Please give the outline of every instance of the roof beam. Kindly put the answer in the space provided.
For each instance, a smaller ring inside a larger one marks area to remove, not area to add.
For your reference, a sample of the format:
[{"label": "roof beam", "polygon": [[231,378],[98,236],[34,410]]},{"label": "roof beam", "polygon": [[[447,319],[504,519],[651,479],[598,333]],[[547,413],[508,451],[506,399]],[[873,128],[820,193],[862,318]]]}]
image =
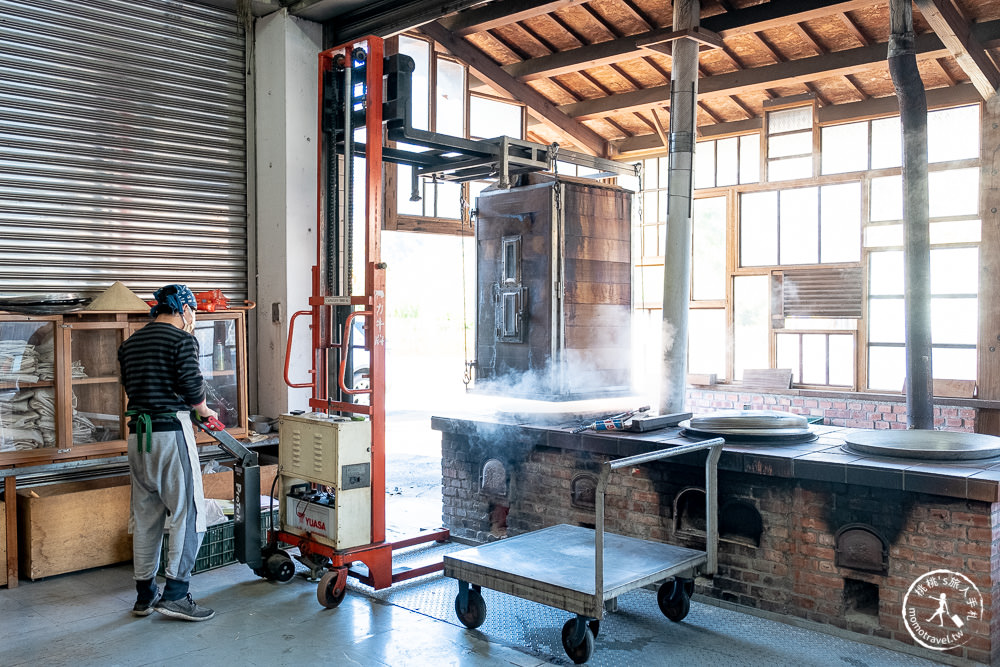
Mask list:
[{"label": "roof beam", "polygon": [[553,12],[563,8],[582,4],[588,0],[507,0],[480,6],[443,18],[438,22],[457,36],[464,36],[510,24]]},{"label": "roof beam", "polygon": [[[823,78],[856,73],[860,69],[871,67],[885,67],[886,61],[887,45],[883,43],[817,56],[702,78],[698,84],[699,98],[737,94],[789,85],[801,84]],[[597,118],[614,112],[640,110],[658,104],[669,98],[669,86],[664,85],[560,106],[560,110],[578,120]],[[947,50],[935,34],[918,35],[915,41],[918,60],[947,56]],[[982,44],[1000,43],[1000,20],[974,24],[973,32]]]},{"label": "roof beam", "polygon": [[[853,10],[878,4],[875,0],[772,0],[772,1],[735,11],[704,18],[699,25],[702,29],[718,34],[722,37],[755,32]],[[506,73],[522,80],[527,81],[550,77],[627,59],[641,57],[642,53],[637,47],[638,42],[649,44],[670,36],[674,31],[671,26],[569,50],[504,66]]]},{"label": "roof beam", "polygon": [[610,157],[610,144],[596,132],[571,118],[561,111],[540,93],[528,85],[517,80],[505,72],[485,54],[476,48],[463,38],[458,37],[438,22],[431,22],[421,27],[422,32],[433,39],[466,64],[481,78],[525,104],[531,112],[545,124],[570,140],[584,152],[601,157]]},{"label": "roof beam", "polygon": [[993,96],[1000,87],[1000,72],[980,42],[972,32],[969,25],[949,0],[914,0],[915,5],[970,79],[985,101]]}]

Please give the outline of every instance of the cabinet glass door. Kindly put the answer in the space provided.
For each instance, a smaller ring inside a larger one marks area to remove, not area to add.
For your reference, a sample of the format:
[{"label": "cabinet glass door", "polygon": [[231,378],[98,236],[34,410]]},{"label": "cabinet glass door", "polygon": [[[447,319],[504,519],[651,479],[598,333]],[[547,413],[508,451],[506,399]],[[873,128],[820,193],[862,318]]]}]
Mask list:
[{"label": "cabinet glass door", "polygon": [[120,440],[126,437],[121,416],[124,410],[124,395],[120,380],[117,351],[122,342],[127,323],[74,323],[71,328],[70,361],[69,373],[72,405],[71,438],[74,445]]},{"label": "cabinet glass door", "polygon": [[240,412],[242,389],[239,384],[237,348],[243,342],[239,340],[236,320],[231,318],[215,318],[211,316],[199,314],[194,333],[199,343],[200,363],[201,371],[206,383],[208,406],[219,413],[219,418],[227,428],[236,428],[242,426]]},{"label": "cabinet glass door", "polygon": [[54,374],[54,338],[55,326],[53,321],[23,321],[0,321],[0,452],[22,451],[56,447],[56,404]]}]

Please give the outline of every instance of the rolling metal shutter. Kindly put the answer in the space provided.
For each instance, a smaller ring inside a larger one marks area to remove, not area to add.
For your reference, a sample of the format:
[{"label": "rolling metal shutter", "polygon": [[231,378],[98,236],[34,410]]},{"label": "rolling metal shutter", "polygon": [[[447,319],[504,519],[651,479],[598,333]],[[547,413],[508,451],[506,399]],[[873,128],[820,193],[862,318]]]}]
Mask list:
[{"label": "rolling metal shutter", "polygon": [[144,297],[166,282],[183,282],[195,289],[221,289],[229,299],[247,299],[247,250],[246,121],[243,32],[233,12],[176,0],[0,0],[0,295],[76,292],[96,295],[118,279]]}]

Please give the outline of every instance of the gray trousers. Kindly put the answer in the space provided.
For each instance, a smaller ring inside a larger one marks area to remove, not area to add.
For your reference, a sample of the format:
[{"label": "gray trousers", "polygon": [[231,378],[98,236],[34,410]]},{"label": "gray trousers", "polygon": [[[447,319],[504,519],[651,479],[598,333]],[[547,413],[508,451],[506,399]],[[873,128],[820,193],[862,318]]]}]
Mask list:
[{"label": "gray trousers", "polygon": [[171,579],[189,581],[206,528],[202,479],[193,429],[188,412],[178,412],[177,417],[181,421],[182,431],[152,433],[151,451],[146,451],[145,436],[140,450],[136,434],[130,434],[128,440],[128,455],[131,477],[131,506],[130,531],[133,536],[133,555],[134,577],[138,581],[154,579],[159,567],[164,531],[169,531],[170,535],[164,573]]}]

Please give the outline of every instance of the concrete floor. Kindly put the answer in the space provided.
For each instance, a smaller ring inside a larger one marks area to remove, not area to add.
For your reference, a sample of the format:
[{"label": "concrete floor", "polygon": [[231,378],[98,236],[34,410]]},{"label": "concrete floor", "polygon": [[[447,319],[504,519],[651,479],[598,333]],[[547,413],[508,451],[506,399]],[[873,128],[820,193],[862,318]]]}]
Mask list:
[{"label": "concrete floor", "polygon": [[[141,619],[129,614],[135,596],[130,563],[31,582],[23,580],[16,589],[0,589],[0,666],[39,665],[76,667],[126,665],[351,665],[377,666],[468,665],[570,665],[558,638],[567,613],[486,590],[487,622],[474,632],[460,625],[454,615],[455,582],[433,574],[377,592],[352,582],[344,602],[335,610],[323,609],[316,600],[316,585],[299,576],[285,586],[263,581],[240,563],[198,574],[192,579],[192,596],[218,613],[214,619],[199,624],[176,621],[157,614]],[[940,663],[696,601],[684,623],[672,624],[658,612],[653,591],[637,590],[619,599],[619,611],[603,622],[590,665],[740,665],[762,667],[848,665],[852,667],[902,666],[929,667]],[[413,528],[433,526],[440,517],[440,439],[423,413],[397,413],[387,424],[388,526],[394,535],[413,533]],[[415,547],[401,554],[397,562],[426,562],[462,545]]]}]

